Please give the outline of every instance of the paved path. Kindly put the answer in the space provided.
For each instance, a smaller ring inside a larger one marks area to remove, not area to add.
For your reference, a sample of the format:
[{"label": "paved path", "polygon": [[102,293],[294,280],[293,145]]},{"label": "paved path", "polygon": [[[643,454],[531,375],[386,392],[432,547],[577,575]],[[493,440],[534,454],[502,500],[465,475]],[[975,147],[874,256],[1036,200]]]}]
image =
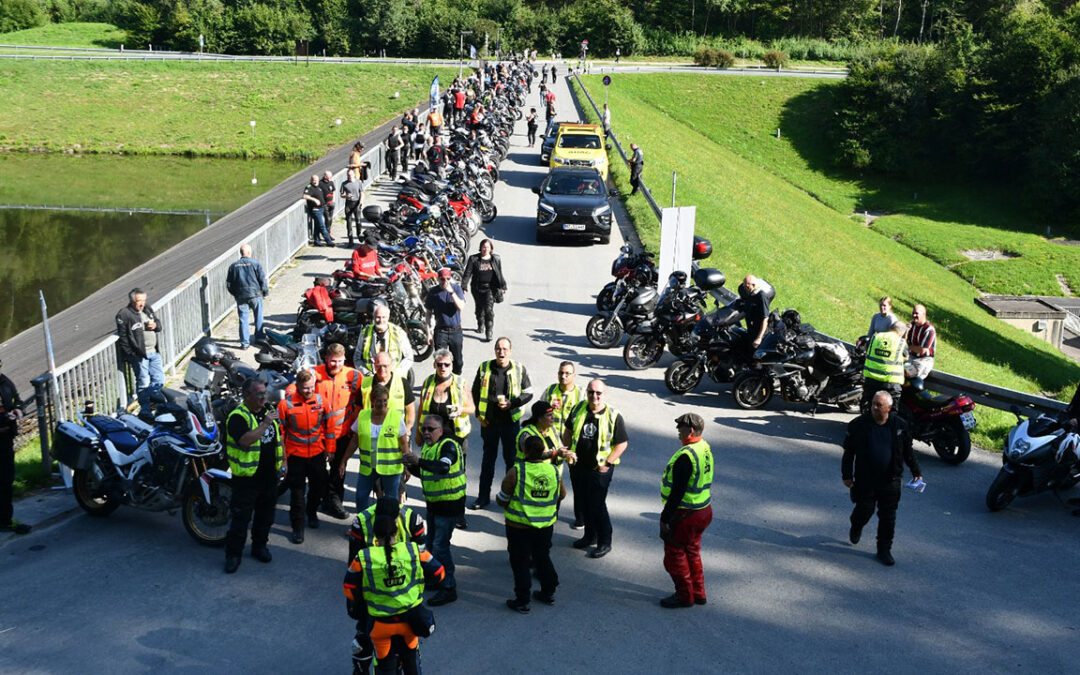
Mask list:
[{"label": "paved path", "polygon": [[[556,607],[534,605],[531,616],[518,616],[502,606],[512,587],[499,511],[469,512],[470,530],[454,534],[460,600],[435,611],[440,630],[422,646],[428,673],[1005,672],[1073,672],[1080,625],[1074,595],[1079,523],[1050,495],[1021,501],[1001,514],[986,513],[982,498],[999,464],[998,456],[978,451],[961,467],[947,467],[919,446],[928,491],[903,495],[893,569],[880,566],[873,557],[873,524],[858,548],[846,543],[848,500],[840,481],[838,441],[848,416],[824,413],[815,417],[780,402],[754,414],[739,412],[715,386],[678,401],[664,391],[659,368],[635,374],[622,369],[620,353],[589,348],[582,332],[618,247],[537,246],[533,241],[535,198],[528,191],[545,173],[518,134],[497,191],[500,216],[487,230],[503,258],[511,289],[498,311],[497,332],[507,334],[538,385],[549,383],[561,358],[579,363],[579,380],[604,375],[612,403],[626,414],[632,443],[613,480],[614,552],[598,561],[573,550],[566,515],[556,527],[553,558],[561,579]],[[78,515],[26,536],[0,541],[0,587],[6,590],[0,618],[0,671],[28,673],[93,672],[347,672],[351,630],[340,591],[346,545],[339,523],[325,524],[300,547],[287,543],[288,521],[282,504],[271,538],[272,565],[246,559],[235,577],[222,574],[223,552],[194,545],[176,518],[121,509],[104,521]],[[673,417],[686,410],[702,413],[717,460],[713,524],[704,537],[708,606],[664,611],[655,602],[671,591],[657,535],[659,476],[675,445]],[[322,249],[313,249],[277,281],[271,296],[274,318],[286,319],[311,276],[331,269]],[[491,353],[489,345],[466,333],[467,373]],[[560,113],[571,113],[563,82],[558,87]],[[470,492],[475,491],[476,460],[469,466]],[[478,458],[479,439],[474,431],[471,457]],[[418,366],[418,375],[429,372],[430,360]]]}]

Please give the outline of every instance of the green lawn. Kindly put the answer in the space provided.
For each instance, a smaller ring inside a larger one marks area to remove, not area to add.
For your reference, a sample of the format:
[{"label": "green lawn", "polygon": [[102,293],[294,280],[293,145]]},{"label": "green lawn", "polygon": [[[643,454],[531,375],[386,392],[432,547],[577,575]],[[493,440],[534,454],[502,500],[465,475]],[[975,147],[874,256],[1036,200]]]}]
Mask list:
[{"label": "green lawn", "polygon": [[48,46],[82,48],[103,48],[118,49],[125,41],[125,31],[111,24],[103,23],[89,23],[74,22],[70,23],[51,23],[39,27],[7,33],[0,33],[0,44],[36,46]]},{"label": "green lawn", "polygon": [[[730,280],[754,272],[774,283],[778,290],[774,308],[798,307],[805,319],[827,333],[852,340],[864,332],[880,295],[891,295],[902,317],[918,302],[925,304],[939,332],[938,368],[967,377],[1029,392],[1069,393],[1080,378],[1080,367],[1040,341],[987,315],[973,303],[977,293],[970,283],[913,250],[870,229],[849,213],[869,196],[859,181],[830,175],[797,151],[796,144],[822,144],[820,119],[790,118],[791,98],[809,97],[825,102],[830,85],[793,79],[713,78],[647,75],[622,75],[609,92],[614,127],[622,142],[636,141],[645,149],[645,178],[659,204],[671,203],[671,170],[678,170],[678,205],[696,205],[698,232],[714,240],[714,253],[708,263],[721,268]],[[1012,416],[980,407],[976,443],[993,448],[1013,421]],[[647,245],[656,249],[660,232],[642,197],[633,197],[627,203]],[[585,78],[590,91],[601,92],[599,76]],[[625,169],[614,172],[620,188],[628,192]],[[904,188],[896,187],[878,192],[896,200]],[[804,136],[798,142],[785,141],[784,128]],[[774,136],[777,123],[783,124],[780,140]]]},{"label": "green lawn", "polygon": [[39,438],[35,437],[28,440],[26,444],[16,450],[15,461],[15,479],[13,485],[14,497],[22,497],[26,492],[43,487],[48,483],[48,478],[42,468],[40,443]]},{"label": "green lawn", "polygon": [[[0,65],[0,147],[12,150],[75,151],[85,153],[107,153],[310,159],[363,134],[402,111],[402,107],[425,98],[433,75],[451,79],[457,69],[356,65],[267,63],[165,62],[5,61]],[[250,120],[257,121],[253,135]]]}]

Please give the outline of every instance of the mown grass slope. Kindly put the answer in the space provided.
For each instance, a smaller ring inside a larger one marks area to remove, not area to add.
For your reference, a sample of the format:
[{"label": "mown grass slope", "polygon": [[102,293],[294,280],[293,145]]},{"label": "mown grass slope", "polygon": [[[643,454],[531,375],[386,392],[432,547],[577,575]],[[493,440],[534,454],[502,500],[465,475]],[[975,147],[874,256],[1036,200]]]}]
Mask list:
[{"label": "mown grass slope", "polygon": [[[645,153],[645,179],[660,204],[671,203],[671,170],[678,170],[677,204],[697,206],[697,231],[713,240],[716,249],[709,263],[722,269],[732,281],[748,273],[757,273],[777,285],[775,308],[798,307],[805,319],[827,333],[852,340],[864,332],[880,295],[892,295],[902,317],[921,301],[939,330],[938,369],[1024,391],[1060,393],[1080,379],[1080,367],[1041,342],[992,318],[973,304],[977,291],[966,281],[916,251],[870,229],[850,216],[846,206],[864,198],[857,180],[836,180],[794,151],[794,146],[775,137],[775,126],[791,99],[825,84],[780,79],[732,78],[686,78],[681,76],[621,75],[609,92],[614,127],[621,140],[641,143]],[[992,448],[1012,421],[1011,416],[981,408],[976,441]],[[660,240],[654,217],[639,196],[628,200],[647,244],[655,248]],[[592,93],[602,91],[598,76],[584,80]],[[616,179],[627,192],[626,171],[617,171]],[[813,119],[802,118],[807,134],[815,129]]]},{"label": "mown grass slope", "polygon": [[69,23],[50,23],[34,28],[0,34],[0,44],[13,45],[66,47],[73,48],[101,48],[118,49],[125,41],[125,31],[111,24],[86,22],[73,22]]}]

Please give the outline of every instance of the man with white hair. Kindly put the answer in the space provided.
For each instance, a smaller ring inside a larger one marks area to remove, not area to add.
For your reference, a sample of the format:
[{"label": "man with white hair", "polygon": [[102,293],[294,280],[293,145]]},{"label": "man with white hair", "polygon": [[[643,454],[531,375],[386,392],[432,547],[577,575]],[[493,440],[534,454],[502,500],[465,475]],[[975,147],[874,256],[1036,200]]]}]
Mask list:
[{"label": "man with white hair", "polygon": [[246,349],[250,344],[248,320],[250,312],[254,314],[256,340],[263,337],[263,299],[268,295],[268,286],[265,273],[260,263],[252,258],[252,248],[247,242],[240,246],[240,259],[231,264],[227,272],[226,283],[228,291],[236,300],[239,322],[239,338],[241,348]]}]

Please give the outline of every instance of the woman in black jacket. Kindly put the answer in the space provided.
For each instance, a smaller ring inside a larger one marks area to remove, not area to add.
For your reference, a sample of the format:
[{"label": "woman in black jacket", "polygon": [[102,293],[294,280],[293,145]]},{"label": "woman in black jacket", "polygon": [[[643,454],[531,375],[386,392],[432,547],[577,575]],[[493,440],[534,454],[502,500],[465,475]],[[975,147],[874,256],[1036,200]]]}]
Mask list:
[{"label": "woman in black jacket", "polygon": [[505,278],[502,272],[500,258],[493,253],[493,244],[490,239],[485,238],[480,243],[479,253],[471,255],[468,259],[461,285],[469,288],[475,302],[477,322],[477,332],[485,331],[485,341],[491,341],[494,321],[494,306],[497,295],[500,302],[507,289]]}]

